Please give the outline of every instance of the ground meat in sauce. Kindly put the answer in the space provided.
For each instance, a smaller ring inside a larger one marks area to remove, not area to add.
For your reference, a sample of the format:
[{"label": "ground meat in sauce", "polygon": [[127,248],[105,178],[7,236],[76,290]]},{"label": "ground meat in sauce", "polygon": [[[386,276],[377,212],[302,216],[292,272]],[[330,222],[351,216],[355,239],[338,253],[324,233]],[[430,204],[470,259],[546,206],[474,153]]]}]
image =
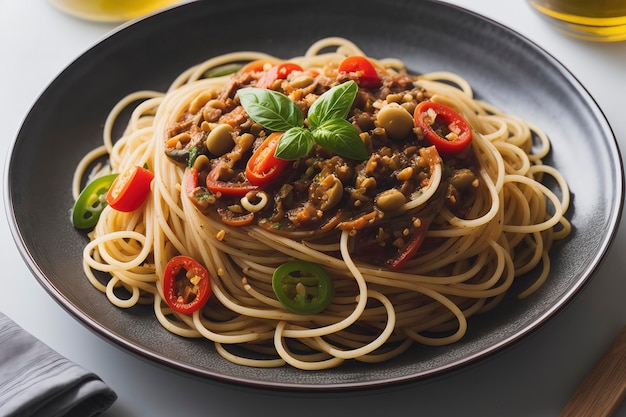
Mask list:
[{"label": "ground meat in sauce", "polygon": [[[195,113],[187,112],[169,130],[165,152],[173,162],[187,165],[192,158],[198,172],[198,184],[191,194],[198,207],[210,216],[224,217],[225,213],[231,218],[244,217],[276,233],[307,232],[311,234],[334,233],[341,229],[359,231],[362,248],[373,247],[373,252],[380,252],[380,247],[399,247],[418,217],[432,216],[436,208],[393,218],[393,206],[408,200],[430,182],[432,166],[438,158],[419,130],[412,127],[401,140],[391,138],[377,120],[378,111],[387,104],[402,108],[412,115],[417,103],[429,96],[415,82],[413,77],[403,73],[382,75],[380,88],[373,90],[359,89],[347,119],[356,127],[370,154],[366,161],[349,160],[333,154],[316,145],[306,157],[290,162],[280,181],[263,189],[269,198],[267,204],[252,216],[242,205],[240,197],[231,197],[222,193],[213,194],[203,185],[206,178],[217,170],[219,178],[223,182],[246,183],[245,165],[251,154],[270,133],[249,118],[239,103],[236,94],[239,88],[254,87],[259,75],[244,73],[233,75],[222,91],[206,99],[206,103]],[[444,161],[446,178],[436,195],[441,208],[444,204],[455,214],[462,215],[472,205],[477,182],[476,167],[470,150]],[[331,78],[322,75],[312,76],[295,73],[273,84],[272,88],[286,95],[296,103],[306,116],[309,107],[322,93],[350,78],[347,74]],[[219,124],[228,124],[227,141],[232,139],[232,148],[222,154],[212,154],[205,144],[210,132]],[[249,199],[255,204],[258,195],[252,192]],[[392,189],[384,198],[379,194]],[[179,135],[184,141],[175,141]]]}]

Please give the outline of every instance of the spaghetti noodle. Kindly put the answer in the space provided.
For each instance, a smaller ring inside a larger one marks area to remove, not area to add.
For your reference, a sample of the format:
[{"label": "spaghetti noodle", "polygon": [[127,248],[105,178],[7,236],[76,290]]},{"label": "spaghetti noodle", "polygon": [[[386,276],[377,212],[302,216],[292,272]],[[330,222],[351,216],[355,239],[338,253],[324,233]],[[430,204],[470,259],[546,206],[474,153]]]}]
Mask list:
[{"label": "spaghetti noodle", "polygon": [[[84,250],[84,270],[91,283],[117,306],[123,308],[150,303],[159,322],[169,331],[187,338],[206,338],[214,343],[218,353],[228,360],[247,366],[272,367],[288,364],[306,370],[326,369],[350,359],[377,363],[398,356],[413,344],[442,345],[456,342],[466,334],[469,316],[491,310],[502,300],[516,278],[537,269],[541,272],[518,297],[528,297],[544,283],[550,271],[549,251],[554,240],[566,238],[571,228],[565,216],[569,202],[568,186],[559,171],[541,162],[551,150],[548,138],[540,129],[474,98],[470,84],[457,75],[443,72],[409,76],[401,60],[369,58],[382,80],[374,95],[366,95],[361,87],[348,118],[368,148],[368,159],[360,162],[338,157],[316,145],[306,157],[291,161],[282,179],[295,189],[304,181],[307,196],[315,186],[324,192],[318,200],[293,203],[282,216],[276,216],[277,206],[287,206],[289,200],[277,185],[235,198],[205,189],[204,182],[219,163],[232,156],[244,133],[255,137],[236,157],[246,159],[270,132],[245,115],[237,99],[237,89],[258,86],[266,72],[284,60],[263,53],[241,52],[215,57],[182,73],[165,93],[142,91],[129,95],[114,108],[105,124],[103,145],[86,156],[77,168],[72,189],[76,198],[88,167],[99,157],[107,156],[110,172],[123,172],[133,166],[147,166],[154,174],[150,198],[137,210],[125,213],[105,206]],[[346,57],[366,55],[355,45],[346,39],[330,38],[315,42],[302,56],[289,59],[302,70],[278,79],[266,89],[279,89],[307,111],[320,93],[349,80],[360,80],[358,70],[342,75],[337,68]],[[456,110],[470,124],[473,135],[470,147],[455,156],[440,155],[425,139],[423,129],[412,125],[401,140],[391,138],[393,127],[376,119],[384,107],[392,105],[410,114],[422,100],[442,104]],[[295,259],[320,264],[332,278],[334,295],[322,312],[304,315],[286,309],[274,294],[271,277],[278,266]],[[204,307],[189,314],[177,313],[167,304],[162,282],[167,261],[179,254],[190,256],[205,266],[211,277],[212,296]],[[204,142],[209,132],[226,123],[233,142],[213,154],[203,147],[201,154],[173,138],[196,130]],[[258,71],[206,77],[209,72],[231,63],[264,62]],[[111,132],[123,109],[136,104],[121,138],[114,140]],[[219,175],[222,182],[241,183],[241,162],[229,160],[232,164]],[[230,217],[252,213],[253,221],[241,226],[231,225],[223,215],[225,209]],[[406,248],[413,230],[421,230],[422,240],[414,253]],[[387,207],[381,202],[383,176],[392,177]],[[406,255],[398,267],[391,267],[380,257],[396,257]],[[557,193],[540,182],[549,175],[556,182]],[[331,187],[341,187],[340,198],[328,197]],[[95,271],[107,273],[107,282],[101,282]],[[190,176],[194,168],[201,178],[197,184]],[[302,207],[313,205],[312,218]],[[374,180],[380,188],[367,190]]]}]

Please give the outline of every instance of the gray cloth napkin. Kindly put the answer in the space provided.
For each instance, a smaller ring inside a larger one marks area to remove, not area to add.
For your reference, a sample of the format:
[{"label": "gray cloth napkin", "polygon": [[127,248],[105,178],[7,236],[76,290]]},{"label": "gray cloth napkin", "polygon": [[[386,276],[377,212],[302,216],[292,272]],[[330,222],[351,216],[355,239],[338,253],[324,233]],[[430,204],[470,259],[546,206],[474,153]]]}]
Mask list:
[{"label": "gray cloth napkin", "polygon": [[20,327],[0,311],[0,417],[31,417],[74,416],[86,417],[98,415],[110,407],[117,398],[116,393],[102,381],[99,377],[64,357]]}]

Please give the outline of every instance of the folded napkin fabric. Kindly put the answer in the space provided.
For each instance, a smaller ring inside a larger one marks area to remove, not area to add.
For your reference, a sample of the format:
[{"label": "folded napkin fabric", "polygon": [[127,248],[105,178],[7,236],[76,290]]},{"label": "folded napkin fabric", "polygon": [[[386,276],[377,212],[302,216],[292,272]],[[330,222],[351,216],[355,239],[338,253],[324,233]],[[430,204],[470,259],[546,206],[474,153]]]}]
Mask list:
[{"label": "folded napkin fabric", "polygon": [[64,357],[23,329],[0,311],[0,416],[5,417],[62,417],[86,417],[99,415],[111,406],[117,398],[117,394],[96,375]]}]

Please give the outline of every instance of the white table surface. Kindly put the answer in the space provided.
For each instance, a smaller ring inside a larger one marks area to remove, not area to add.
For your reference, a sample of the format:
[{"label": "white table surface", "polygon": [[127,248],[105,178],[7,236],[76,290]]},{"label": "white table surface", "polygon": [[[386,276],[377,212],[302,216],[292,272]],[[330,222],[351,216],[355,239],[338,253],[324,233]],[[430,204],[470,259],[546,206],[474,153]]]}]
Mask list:
[{"label": "white table surface", "polygon": [[[620,230],[608,256],[584,291],[557,316],[513,347],[464,370],[445,377],[381,390],[319,395],[263,391],[190,377],[141,359],[109,343],[87,329],[60,307],[41,287],[21,259],[4,216],[0,216],[0,264],[4,265],[0,277],[0,310],[28,331],[68,358],[96,373],[117,392],[119,398],[105,416],[232,416],[263,415],[332,416],[349,412],[350,416],[391,415],[436,416],[556,416],[575,389],[626,323],[626,231]],[[3,161],[28,111],[39,95],[64,67],[113,29],[114,25],[83,21],[61,14],[44,0],[0,0],[0,148]],[[610,123],[623,150],[626,141],[626,42],[607,44],[587,43],[561,35],[534,13],[524,0],[449,0],[454,3],[500,22],[533,40],[569,68],[597,101]],[[626,417],[626,405],[622,405],[616,415]]]}]

